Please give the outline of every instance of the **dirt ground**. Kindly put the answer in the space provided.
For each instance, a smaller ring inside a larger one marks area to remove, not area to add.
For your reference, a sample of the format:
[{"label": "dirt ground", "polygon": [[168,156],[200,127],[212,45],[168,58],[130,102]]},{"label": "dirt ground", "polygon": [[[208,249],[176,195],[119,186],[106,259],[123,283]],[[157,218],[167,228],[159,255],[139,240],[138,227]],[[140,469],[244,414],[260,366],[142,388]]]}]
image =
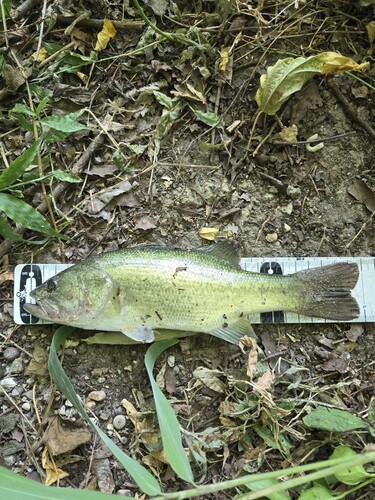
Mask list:
[{"label": "dirt ground", "polygon": [[[42,438],[55,415],[68,424],[77,425],[78,415],[53,388],[45,366],[54,326],[15,327],[12,316],[13,284],[9,271],[19,262],[74,263],[91,254],[142,243],[194,248],[209,244],[201,228],[209,228],[218,240],[233,240],[245,256],[374,256],[374,226],[375,80],[374,57],[366,26],[375,19],[374,5],[362,6],[360,1],[273,1],[167,2],[142,2],[147,16],[165,33],[184,32],[191,45],[166,38],[144,23],[134,5],[127,2],[48,1],[43,35],[39,30],[44,2],[31,2],[26,10],[18,10],[22,2],[12,1],[12,17],[8,19],[8,37],[0,36],[7,65],[29,67],[28,82],[51,90],[45,114],[61,114],[88,108],[80,120],[92,127],[45,146],[42,157],[50,159],[46,169],[65,169],[80,176],[81,184],[65,183],[54,179],[44,185],[50,208],[44,214],[70,241],[47,240],[41,243],[42,235],[26,229],[23,242],[1,243],[2,271],[0,361],[0,419],[11,423],[0,431],[0,447],[3,465],[43,483]],[[196,451],[201,460],[193,466],[197,481],[213,483],[255,471],[265,471],[327,458],[340,442],[359,452],[372,441],[367,432],[331,433],[307,428],[300,419],[319,402],[367,418],[374,391],[374,325],[360,324],[258,325],[254,328],[268,365],[277,375],[271,391],[278,405],[295,404],[288,414],[268,423],[263,403],[240,385],[246,378],[246,356],[234,346],[202,334],[185,339],[162,355],[156,370],[164,370],[164,389],[189,437],[207,442]],[[65,350],[64,366],[82,400],[88,401],[102,428],[131,455],[144,462],[157,474],[165,492],[187,488],[168,467],[154,457],[152,446],[137,432],[121,400],[128,400],[155,431],[152,394],[143,361],[147,346],[92,345],[78,340]],[[362,73],[315,77],[285,103],[275,117],[262,115],[252,132],[257,109],[255,98],[260,76],[280,58],[314,55],[326,51],[336,51],[359,62],[370,61],[370,68]],[[93,435],[88,442],[56,459],[68,475],[58,484],[135,494],[138,489]],[[14,88],[4,76],[0,103],[2,148],[11,162],[34,140],[10,110],[18,103],[29,104],[25,82]],[[129,21],[98,55],[98,60],[72,70],[73,62],[53,59],[47,64],[29,62],[41,39],[48,52],[53,43],[88,58],[101,27],[94,20]],[[21,194],[35,208],[45,200],[41,184],[32,183]],[[220,384],[213,388],[199,380],[197,369],[214,371]],[[283,127],[297,126],[297,143],[289,144],[279,134]],[[212,127],[197,117],[206,112],[216,113],[223,125]],[[225,72],[219,70],[220,50],[226,48],[230,57]],[[374,498],[370,485],[350,498]],[[305,143],[315,133],[325,145],[320,149]],[[273,432],[285,435],[285,445],[274,445]],[[77,32],[65,31],[82,13],[92,11],[75,24]],[[99,469],[109,464],[109,476],[104,482]],[[154,90],[173,100],[173,111]],[[232,490],[211,498],[233,498],[236,492]],[[259,422],[271,432],[268,441],[259,429]],[[243,404],[243,412],[234,416],[230,410]],[[40,98],[31,92],[36,106]],[[78,70],[88,79],[82,82]]]}]

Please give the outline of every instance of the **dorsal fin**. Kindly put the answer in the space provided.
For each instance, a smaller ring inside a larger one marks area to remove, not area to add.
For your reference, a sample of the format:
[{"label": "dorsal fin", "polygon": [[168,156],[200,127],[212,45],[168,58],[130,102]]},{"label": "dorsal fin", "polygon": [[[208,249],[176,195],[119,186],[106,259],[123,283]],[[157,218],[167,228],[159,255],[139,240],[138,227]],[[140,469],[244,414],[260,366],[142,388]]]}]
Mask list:
[{"label": "dorsal fin", "polygon": [[214,256],[223,260],[232,266],[239,267],[240,263],[240,257],[238,252],[234,244],[227,241],[222,241],[209,246],[198,249],[201,251],[207,252]]}]

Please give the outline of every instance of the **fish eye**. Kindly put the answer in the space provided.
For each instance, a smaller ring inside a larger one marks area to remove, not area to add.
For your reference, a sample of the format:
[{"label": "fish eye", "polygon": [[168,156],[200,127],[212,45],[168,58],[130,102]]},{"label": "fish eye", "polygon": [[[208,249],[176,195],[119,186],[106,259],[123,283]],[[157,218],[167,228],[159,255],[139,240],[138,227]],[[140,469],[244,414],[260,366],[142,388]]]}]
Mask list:
[{"label": "fish eye", "polygon": [[52,293],[56,288],[56,281],[55,281],[51,279],[46,282],[46,288],[48,293]]}]

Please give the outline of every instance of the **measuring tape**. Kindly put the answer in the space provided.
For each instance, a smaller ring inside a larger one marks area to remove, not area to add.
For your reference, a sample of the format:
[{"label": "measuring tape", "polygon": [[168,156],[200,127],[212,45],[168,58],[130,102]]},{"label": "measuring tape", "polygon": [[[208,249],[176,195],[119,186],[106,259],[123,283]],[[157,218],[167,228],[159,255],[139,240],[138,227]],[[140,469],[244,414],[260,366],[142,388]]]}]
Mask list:
[{"label": "measuring tape", "polygon": [[[283,275],[290,274],[303,270],[340,262],[355,262],[359,268],[359,280],[351,295],[357,300],[360,310],[360,316],[352,322],[375,322],[375,258],[371,257],[344,258],[338,257],[315,257],[287,258],[273,257],[271,258],[241,258],[240,265],[244,270],[258,273]],[[24,303],[36,303],[28,296],[32,290],[53,276],[72,265],[66,264],[22,264],[16,266],[14,274],[14,323],[22,325],[42,324],[48,323],[35,317],[23,309]],[[249,315],[249,321],[254,324],[271,323],[334,323],[334,321],[308,317],[294,313],[278,311],[263,313],[254,313]]]}]

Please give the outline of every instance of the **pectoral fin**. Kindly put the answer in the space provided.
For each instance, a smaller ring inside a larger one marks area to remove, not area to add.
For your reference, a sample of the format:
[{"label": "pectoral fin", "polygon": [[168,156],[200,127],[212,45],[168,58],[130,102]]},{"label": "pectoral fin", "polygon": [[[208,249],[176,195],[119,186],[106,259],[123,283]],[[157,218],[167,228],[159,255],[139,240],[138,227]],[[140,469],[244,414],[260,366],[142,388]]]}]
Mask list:
[{"label": "pectoral fin", "polygon": [[132,339],[138,342],[147,343],[153,342],[155,338],[153,330],[149,327],[145,325],[139,325],[131,328],[127,327],[121,330],[123,334]]},{"label": "pectoral fin", "polygon": [[239,345],[240,339],[244,336],[248,336],[256,338],[255,333],[250,323],[246,319],[242,319],[226,327],[219,328],[212,331],[208,332],[209,334],[233,344]]}]

